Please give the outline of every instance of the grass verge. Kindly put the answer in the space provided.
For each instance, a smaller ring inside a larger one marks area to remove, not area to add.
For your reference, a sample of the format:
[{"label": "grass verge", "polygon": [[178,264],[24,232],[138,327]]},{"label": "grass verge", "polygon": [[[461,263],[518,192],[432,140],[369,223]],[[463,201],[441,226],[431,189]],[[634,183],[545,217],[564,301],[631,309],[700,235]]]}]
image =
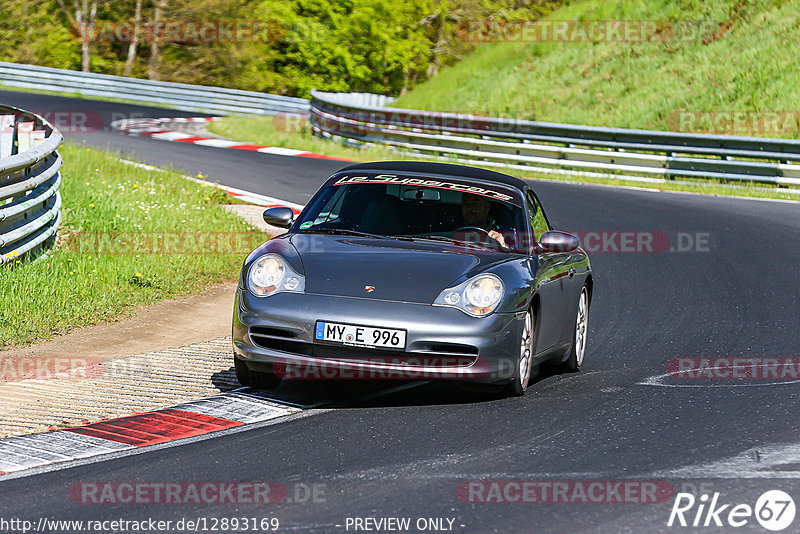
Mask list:
[{"label": "grass verge", "polygon": [[231,202],[223,191],[192,182],[173,172],[155,172],[120,162],[114,154],[67,143],[60,150],[65,163],[62,169],[62,224],[57,247],[36,261],[22,261],[5,267],[0,274],[0,348],[29,344],[72,329],[124,316],[137,307],[175,296],[197,293],[211,284],[236,280],[245,254],[264,239],[264,235],[218,205]]},{"label": "grass verge", "polygon": [[228,116],[205,125],[208,131],[234,140],[269,146],[295,149],[318,153],[328,156],[361,161],[384,159],[417,159],[412,157],[400,157],[397,152],[382,146],[363,147],[346,145],[313,135],[307,122],[282,115],[274,116]]}]

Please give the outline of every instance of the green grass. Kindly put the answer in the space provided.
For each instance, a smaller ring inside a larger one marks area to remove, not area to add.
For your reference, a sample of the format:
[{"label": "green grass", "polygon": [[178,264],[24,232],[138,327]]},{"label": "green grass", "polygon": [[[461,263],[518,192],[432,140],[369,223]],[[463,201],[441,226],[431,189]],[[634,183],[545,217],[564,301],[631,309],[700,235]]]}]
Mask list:
[{"label": "green grass", "polygon": [[[593,0],[567,5],[546,17],[553,20],[691,20],[700,22],[685,38],[658,42],[498,42],[481,45],[472,55],[396,100],[397,107],[445,111],[480,112],[495,116],[588,125],[673,130],[679,126],[675,119],[679,111],[796,111],[800,97],[800,69],[795,52],[800,46],[800,4],[775,0],[756,0],[745,4],[736,0],[685,0],[677,2],[635,1],[604,2]],[[787,137],[800,137],[796,120]],[[751,135],[778,136],[770,131]]]},{"label": "green grass", "polygon": [[[339,142],[325,139],[312,135],[309,127],[286,129],[282,120],[271,117],[227,117],[219,121],[209,123],[208,129],[214,133],[240,141],[261,145],[282,147],[310,151],[330,156],[358,161],[407,160],[441,161],[425,155],[399,152],[382,146],[368,146],[362,147],[346,146]],[[531,172],[492,166],[486,168],[525,178],[566,181],[601,184],[621,185],[727,196],[739,196],[793,200],[800,200],[800,194],[787,192],[778,188],[764,188],[755,184],[740,184],[742,187],[730,187],[715,180],[707,180],[698,184],[676,181],[661,183],[644,183],[630,180],[600,177],[593,178],[568,174],[559,175]],[[477,162],[462,163],[482,167],[481,163]]]},{"label": "green grass", "polygon": [[366,148],[345,145],[312,135],[309,125],[305,121],[299,122],[290,119],[288,127],[284,116],[254,116],[250,117],[234,116],[225,117],[218,121],[208,123],[206,127],[210,132],[240,141],[261,145],[302,150],[350,160],[403,159],[416,159],[412,157],[405,157],[385,147],[377,146]]},{"label": "green grass", "polygon": [[194,183],[173,172],[156,172],[121,163],[114,154],[69,144],[60,149],[64,162],[61,188],[63,217],[58,246],[46,256],[34,261],[23,261],[0,268],[0,347],[24,345],[79,327],[125,316],[137,307],[175,296],[197,293],[211,284],[236,280],[245,254],[265,236],[218,206],[229,201],[227,195],[218,189]]}]

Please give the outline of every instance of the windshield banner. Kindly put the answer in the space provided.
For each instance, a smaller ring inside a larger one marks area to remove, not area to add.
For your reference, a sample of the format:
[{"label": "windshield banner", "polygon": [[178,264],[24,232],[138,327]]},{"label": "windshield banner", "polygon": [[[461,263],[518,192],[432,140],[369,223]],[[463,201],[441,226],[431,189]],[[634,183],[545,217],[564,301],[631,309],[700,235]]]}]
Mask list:
[{"label": "windshield banner", "polygon": [[518,207],[522,206],[521,199],[516,195],[507,194],[511,190],[500,187],[494,188],[481,184],[477,185],[473,183],[460,181],[449,178],[445,180],[420,177],[401,176],[389,174],[380,174],[376,175],[346,175],[335,181],[332,185],[367,184],[386,184],[407,185],[445,189],[478,195],[501,201],[510,203]]}]

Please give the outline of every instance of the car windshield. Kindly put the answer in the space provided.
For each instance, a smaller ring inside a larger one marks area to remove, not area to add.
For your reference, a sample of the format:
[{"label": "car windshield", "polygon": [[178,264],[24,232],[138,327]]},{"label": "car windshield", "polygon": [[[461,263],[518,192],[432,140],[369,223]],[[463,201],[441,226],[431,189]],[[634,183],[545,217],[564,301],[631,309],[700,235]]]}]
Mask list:
[{"label": "car windshield", "polygon": [[425,178],[389,175],[346,175],[336,179],[318,193],[292,229],[302,233],[320,233],[417,240],[446,241],[458,246],[493,249],[505,252],[519,252],[524,239],[526,221],[519,192],[507,186],[447,178]]}]

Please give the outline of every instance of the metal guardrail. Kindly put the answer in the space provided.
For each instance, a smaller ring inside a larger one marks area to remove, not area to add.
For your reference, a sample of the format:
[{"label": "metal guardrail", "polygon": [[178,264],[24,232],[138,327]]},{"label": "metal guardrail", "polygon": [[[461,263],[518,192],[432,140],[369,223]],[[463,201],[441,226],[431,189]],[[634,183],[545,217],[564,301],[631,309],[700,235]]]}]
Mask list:
[{"label": "metal guardrail", "polygon": [[792,140],[637,130],[571,125],[438,112],[411,110],[353,103],[343,94],[312,91],[309,120],[315,133],[328,137],[334,136],[364,143],[375,143],[457,160],[478,160],[485,165],[499,165],[548,173],[585,172],[607,176],[643,176],[666,179],[687,178],[759,182],[778,185],[800,185],[800,165],[791,162],[800,162],[800,141]]},{"label": "metal guardrail", "polygon": [[61,221],[61,200],[59,190],[61,180],[60,169],[62,162],[57,150],[63,140],[62,134],[41,117],[17,108],[0,105],[0,265],[11,262],[33,252],[47,247],[55,241],[56,233]]},{"label": "metal guardrail", "polygon": [[326,98],[337,103],[361,108],[370,107],[383,107],[393,103],[396,98],[384,95],[371,93],[357,93],[353,92],[345,93],[331,93],[314,91],[315,94],[322,95]]},{"label": "metal guardrail", "polygon": [[309,104],[306,99],[217,87],[149,80],[68,70],[5,62],[0,62],[0,85],[34,89],[76,93],[85,96],[96,96],[116,98],[144,104],[162,104],[174,109],[222,114],[249,114],[268,115],[282,112],[307,113]]},{"label": "metal guardrail", "polygon": [[784,186],[800,184],[800,140],[792,140],[622,129],[562,124],[384,107],[393,101],[390,97],[361,93],[326,93],[312,90],[311,100],[223,88],[155,81],[0,62],[0,85],[73,92],[89,96],[113,97],[146,104],[159,103],[177,109],[225,114],[272,114],[282,112],[309,114],[314,133],[344,138],[359,143],[377,143],[446,159],[476,161],[484,164],[549,173],[626,177],[657,181],[664,179],[717,179],[727,181],[750,181]]}]

